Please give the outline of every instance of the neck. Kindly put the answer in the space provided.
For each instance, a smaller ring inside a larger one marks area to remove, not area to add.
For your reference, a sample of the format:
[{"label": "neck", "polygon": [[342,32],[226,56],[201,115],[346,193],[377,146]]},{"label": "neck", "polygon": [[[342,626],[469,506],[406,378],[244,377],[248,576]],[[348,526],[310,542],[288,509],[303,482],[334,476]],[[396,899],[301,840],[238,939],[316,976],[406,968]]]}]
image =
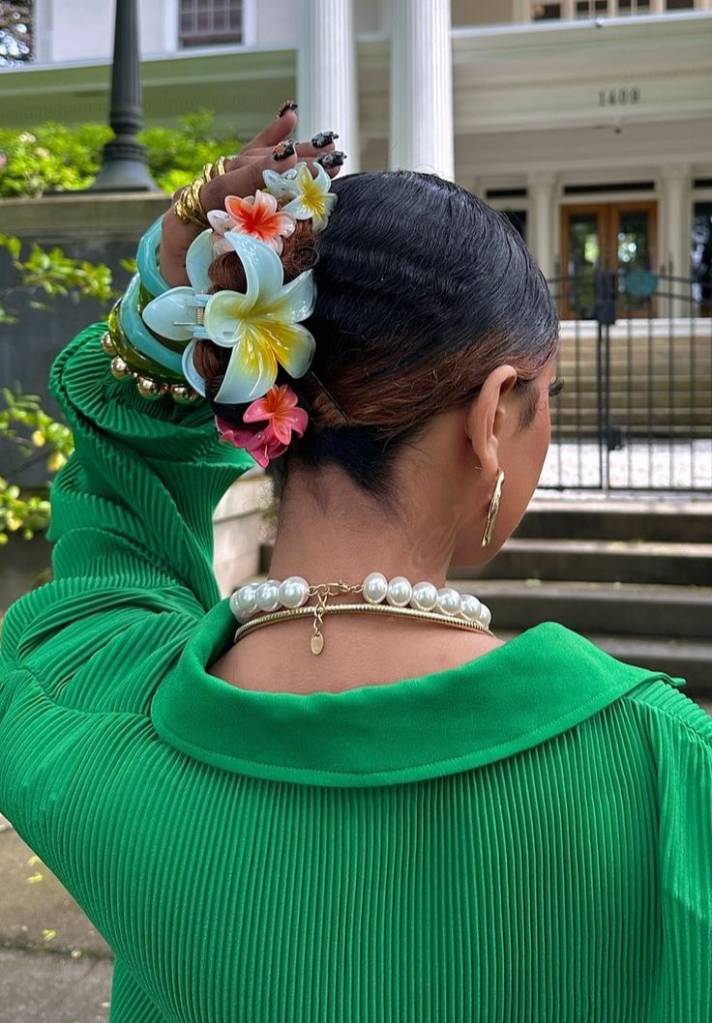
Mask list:
[{"label": "neck", "polygon": [[401,574],[413,582],[428,580],[439,586],[444,585],[451,560],[455,539],[453,525],[442,526],[449,521],[436,506],[428,508],[416,502],[402,502],[399,515],[385,509],[376,499],[360,491],[356,486],[322,472],[317,482],[318,491],[299,482],[294,486],[288,486],[281,504],[278,529],[269,573],[270,577],[282,580],[290,575],[301,575],[311,584],[342,579],[348,583],[360,583],[370,572],[380,571],[388,578]]}]

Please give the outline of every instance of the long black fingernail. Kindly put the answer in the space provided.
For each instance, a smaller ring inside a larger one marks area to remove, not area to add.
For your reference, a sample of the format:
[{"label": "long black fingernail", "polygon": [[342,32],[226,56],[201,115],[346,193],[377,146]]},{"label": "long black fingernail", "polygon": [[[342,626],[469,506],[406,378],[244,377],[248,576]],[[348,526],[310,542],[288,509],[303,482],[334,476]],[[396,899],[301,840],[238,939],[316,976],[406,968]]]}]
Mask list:
[{"label": "long black fingernail", "polygon": [[334,152],[327,153],[317,158],[315,162],[321,165],[325,168],[331,168],[342,165],[347,156],[347,154],[341,151],[332,151]]},{"label": "long black fingernail", "polygon": [[273,148],[272,153],[274,160],[280,160],[285,159],[291,156],[295,153],[295,147],[293,141],[286,141],[279,144]]},{"label": "long black fingernail", "polygon": [[318,132],[311,140],[313,147],[321,148],[329,144],[339,137],[338,133],[331,131],[327,131],[323,132]]},{"label": "long black fingernail", "polygon": [[276,115],[277,118],[282,117],[287,110],[298,110],[298,103],[293,100],[286,100],[280,107]]}]

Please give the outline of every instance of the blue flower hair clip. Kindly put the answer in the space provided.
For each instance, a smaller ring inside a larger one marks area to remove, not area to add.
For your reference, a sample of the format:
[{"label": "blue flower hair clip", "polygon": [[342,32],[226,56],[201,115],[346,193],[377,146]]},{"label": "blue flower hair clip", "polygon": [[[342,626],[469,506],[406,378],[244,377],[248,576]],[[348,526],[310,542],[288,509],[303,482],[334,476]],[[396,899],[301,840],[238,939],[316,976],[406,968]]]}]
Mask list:
[{"label": "blue flower hair clip", "polygon": [[[215,402],[240,405],[262,396],[276,383],[279,365],[294,379],[303,376],[309,369],[315,350],[314,337],[301,323],[312,315],[317,297],[312,270],[305,271],[285,285],[284,268],[269,233],[270,225],[265,218],[281,217],[279,230],[284,233],[284,216],[300,220],[312,219],[314,231],[323,231],[338,196],[329,192],[332,181],[320,165],[315,179],[305,162],[281,174],[265,170],[263,177],[269,196],[290,200],[277,211],[261,197],[266,193],[258,191],[251,204],[228,196],[225,216],[218,210],[214,227],[202,231],[188,249],[185,268],[191,285],[172,288],[148,302],[142,311],[143,322],[156,334],[177,342],[187,342],[182,355],[182,372],[193,388],[205,398],[205,381],[193,365],[193,353],[198,340],[205,339],[232,350]],[[207,270],[219,251],[225,251],[226,243],[236,252],[244,268],[247,291],[222,290],[209,295],[212,284]]]}]

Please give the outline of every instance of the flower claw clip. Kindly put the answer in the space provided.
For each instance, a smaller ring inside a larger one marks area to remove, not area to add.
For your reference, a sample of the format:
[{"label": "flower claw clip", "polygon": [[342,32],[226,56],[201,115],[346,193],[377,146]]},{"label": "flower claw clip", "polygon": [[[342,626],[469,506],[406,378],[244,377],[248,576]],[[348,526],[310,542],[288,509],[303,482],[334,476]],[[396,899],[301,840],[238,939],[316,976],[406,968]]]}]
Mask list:
[{"label": "flower claw clip", "polygon": [[330,192],[332,180],[321,165],[315,164],[317,173],[315,178],[306,162],[300,162],[288,171],[281,173],[270,170],[263,171],[263,179],[269,193],[278,198],[290,198],[289,202],[280,209],[282,213],[291,215],[297,220],[312,219],[314,231],[319,232],[325,228],[329,217],[337,201],[337,194]]},{"label": "flower claw clip", "polygon": [[[303,376],[311,364],[315,347],[313,335],[299,323],[312,315],[316,298],[313,270],[307,270],[285,285],[283,265],[273,248],[256,238],[229,229],[224,236],[242,261],[247,284],[246,293],[225,289],[209,295],[197,291],[201,260],[187,259],[187,272],[192,285],[170,289],[147,304],[141,315],[151,329],[168,338],[188,342],[182,356],[182,372],[194,389],[205,398],[205,382],[193,364],[193,352],[199,339],[208,338],[218,345],[232,349],[222,382],[214,398],[217,403],[243,403],[264,395],[276,381],[279,364],[294,378]],[[197,309],[202,307],[202,320],[200,324]]]},{"label": "flower claw clip", "polygon": [[297,394],[286,384],[273,387],[261,398],[254,401],[243,413],[243,421],[247,423],[264,421],[268,424],[257,432],[240,429],[219,416],[214,417],[220,437],[236,446],[245,448],[260,466],[266,468],[270,460],[282,455],[291,442],[293,432],[299,436],[303,435],[308,422],[308,413],[297,405]]},{"label": "flower claw clip", "polygon": [[281,254],[285,238],[291,237],[296,228],[296,219],[278,208],[277,198],[268,192],[258,189],[254,196],[241,197],[229,195],[224,199],[225,210],[210,210],[207,215],[212,228],[218,237],[214,243],[215,252],[231,251],[232,247],[224,236],[228,230],[236,230],[259,239]]},{"label": "flower claw clip", "polygon": [[[317,165],[315,178],[305,161],[282,173],[266,170],[262,173],[266,188],[248,197],[227,196],[224,209],[208,212],[210,226],[193,240],[186,255],[186,272],[191,285],[172,288],[152,299],[140,313],[147,326],[158,335],[185,344],[182,356],[182,374],[198,393],[206,398],[205,381],[192,363],[196,342],[208,338],[218,345],[232,349],[222,382],[213,400],[219,403],[234,404],[249,402],[266,394],[275,383],[279,366],[296,379],[308,371],[316,348],[313,336],[300,322],[311,317],[316,299],[313,271],[308,269],[286,285],[280,255],[285,239],[296,230],[296,221],[311,219],[314,231],[323,231],[338,197],[330,192],[332,180],[321,165]],[[208,271],[216,255],[234,250],[243,264],[247,291],[221,290],[209,295],[212,284]],[[287,204],[279,208],[278,199],[288,198]]]}]

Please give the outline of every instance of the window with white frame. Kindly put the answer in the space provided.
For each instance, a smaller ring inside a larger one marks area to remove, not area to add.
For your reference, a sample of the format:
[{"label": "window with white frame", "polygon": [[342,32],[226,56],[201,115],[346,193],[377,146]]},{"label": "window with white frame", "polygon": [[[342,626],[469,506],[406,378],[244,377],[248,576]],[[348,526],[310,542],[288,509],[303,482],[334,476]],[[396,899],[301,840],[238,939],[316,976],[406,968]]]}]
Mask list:
[{"label": "window with white frame", "polygon": [[703,6],[702,0],[561,0],[561,2],[553,3],[531,2],[531,17],[533,21],[580,19],[590,19],[614,16],[635,16],[695,9]]},{"label": "window with white frame", "polygon": [[243,0],[180,0],[180,42],[183,47],[200,46],[239,42],[243,42]]},{"label": "window with white frame", "polygon": [[562,3],[534,3],[532,6],[532,21],[555,20],[560,20],[563,16]]},{"label": "window with white frame", "polygon": [[609,15],[609,5],[607,0],[576,0],[574,12],[576,18],[593,18],[605,16]]}]

